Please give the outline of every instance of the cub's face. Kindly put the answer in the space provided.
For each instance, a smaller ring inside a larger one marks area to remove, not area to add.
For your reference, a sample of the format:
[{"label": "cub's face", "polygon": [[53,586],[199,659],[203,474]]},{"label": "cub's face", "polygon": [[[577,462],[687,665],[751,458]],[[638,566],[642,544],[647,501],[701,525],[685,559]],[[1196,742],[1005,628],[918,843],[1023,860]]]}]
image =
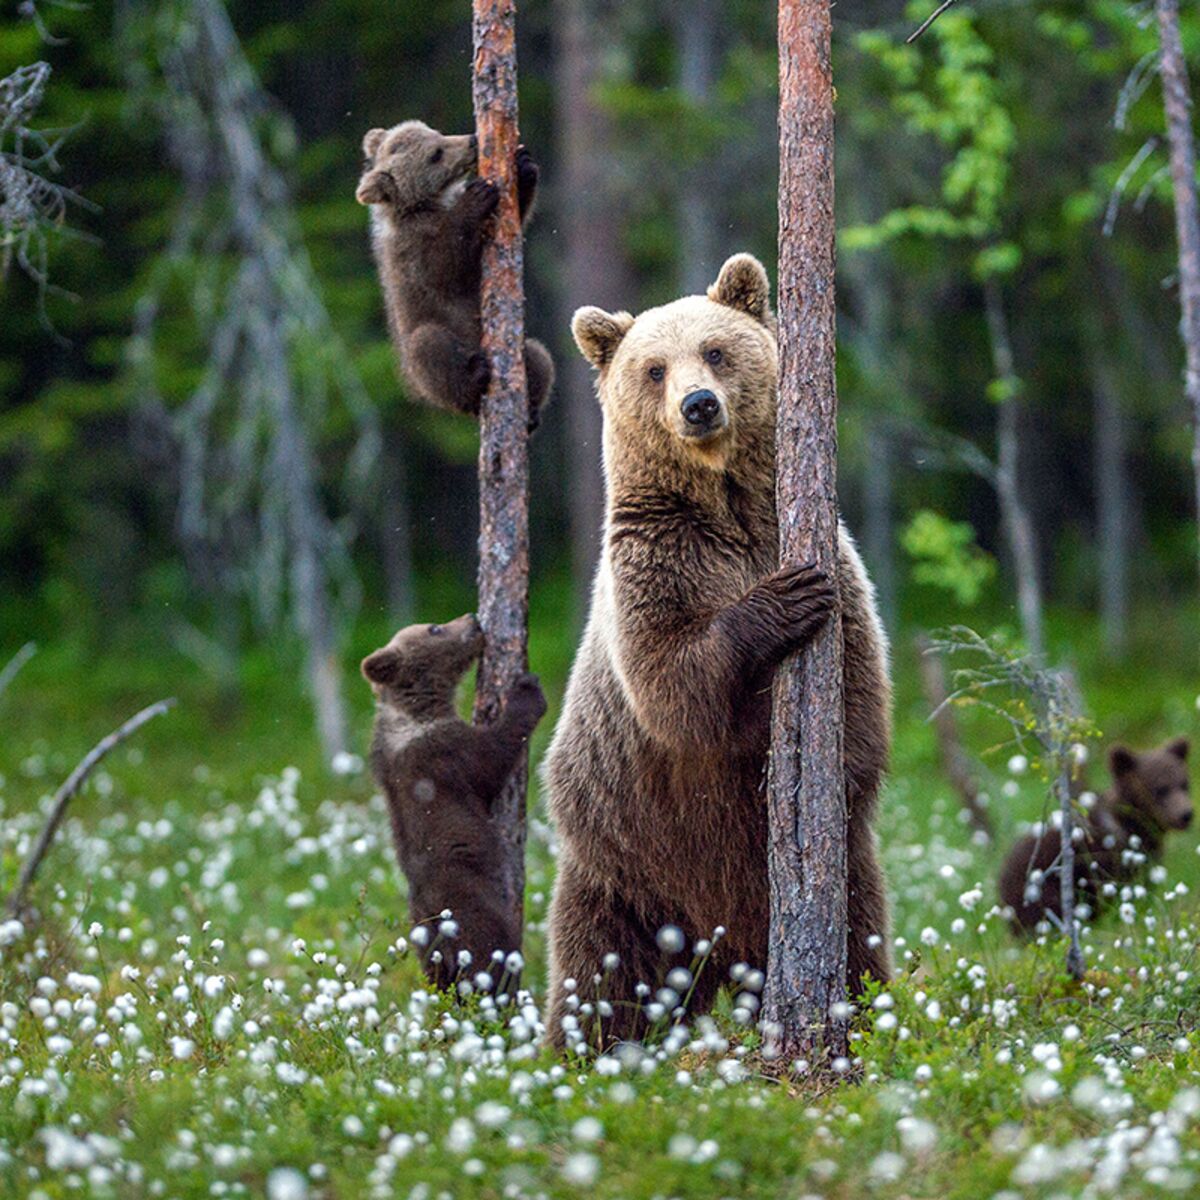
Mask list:
[{"label": "cub's face", "polygon": [[1120,800],[1148,816],[1163,830],[1182,830],[1190,825],[1194,813],[1186,765],[1189,743],[1185,737],[1167,742],[1158,749],[1137,753],[1122,746],[1114,746],[1109,752],[1109,764]]},{"label": "cub's face", "polygon": [[450,698],[459,680],[483,649],[484,635],[475,614],[467,614],[445,625],[427,624],[409,626],[397,633],[389,643],[363,660],[361,670],[378,698],[405,707],[405,701],[416,698],[440,701]]},{"label": "cub's face", "polygon": [[400,212],[433,203],[449,206],[477,168],[476,138],[472,135],[446,136],[414,119],[388,129],[371,129],[362,142],[366,165],[357,190],[357,200],[364,205],[383,205]]},{"label": "cub's face", "polygon": [[628,312],[611,314],[596,308],[579,309],[571,325],[579,349],[599,373],[599,393],[605,416],[606,436],[636,445],[641,456],[656,450],[676,459],[723,470],[741,442],[773,434],[776,380],[776,348],[769,302],[769,283],[763,266],[747,254],[729,259],[706,296],[686,297],[633,318]]}]

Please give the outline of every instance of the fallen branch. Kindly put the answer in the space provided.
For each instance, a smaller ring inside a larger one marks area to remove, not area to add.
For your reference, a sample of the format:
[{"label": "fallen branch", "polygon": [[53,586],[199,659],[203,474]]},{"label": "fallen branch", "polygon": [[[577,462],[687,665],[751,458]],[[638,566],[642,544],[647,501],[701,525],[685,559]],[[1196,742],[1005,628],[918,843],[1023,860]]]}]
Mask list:
[{"label": "fallen branch", "polygon": [[955,4],[958,0],[943,0],[943,2],[906,40],[906,44],[910,44],[922,35],[941,15]]},{"label": "fallen branch", "polygon": [[11,917],[22,911],[25,896],[47,851],[61,823],[70,800],[78,793],[92,771],[107,754],[127,739],[143,725],[156,716],[164,714],[177,702],[172,698],[153,704],[142,710],[100,741],[78,764],[55,794],[49,815],[38,839],[24,865],[17,883],[7,900],[6,909]]},{"label": "fallen branch", "polygon": [[13,656],[0,672],[0,696],[4,693],[22,667],[31,659],[36,652],[36,643],[30,641],[21,647]]}]

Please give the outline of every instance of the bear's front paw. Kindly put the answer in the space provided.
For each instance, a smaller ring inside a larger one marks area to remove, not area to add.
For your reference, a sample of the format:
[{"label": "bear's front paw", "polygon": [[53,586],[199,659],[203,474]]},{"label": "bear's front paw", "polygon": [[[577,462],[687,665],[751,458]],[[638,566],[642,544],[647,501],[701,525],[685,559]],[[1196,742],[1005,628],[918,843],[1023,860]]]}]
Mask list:
[{"label": "bear's front paw", "polygon": [[824,573],[811,564],[782,568],[760,582],[755,591],[768,602],[772,618],[778,621],[778,632],[788,649],[793,649],[809,639],[829,617],[837,602],[837,593],[834,585]]},{"label": "bear's front paw", "polygon": [[516,151],[514,160],[519,187],[532,190],[537,185],[540,175],[540,168],[525,145],[519,145]]},{"label": "bear's front paw", "polygon": [[477,178],[471,180],[464,189],[461,202],[471,213],[484,220],[494,214],[499,204],[500,195],[498,187],[488,180]]},{"label": "bear's front paw", "polygon": [[547,708],[547,704],[537,676],[531,673],[524,673],[515,680],[510,689],[507,698],[507,706],[530,720],[533,725],[543,716]]}]

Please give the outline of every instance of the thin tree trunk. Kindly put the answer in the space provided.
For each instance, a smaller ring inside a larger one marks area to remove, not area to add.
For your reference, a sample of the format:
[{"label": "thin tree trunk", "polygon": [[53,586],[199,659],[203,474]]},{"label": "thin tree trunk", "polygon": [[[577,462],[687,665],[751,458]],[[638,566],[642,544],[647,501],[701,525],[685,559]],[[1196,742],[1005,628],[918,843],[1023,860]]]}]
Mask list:
[{"label": "thin tree trunk", "polygon": [[[703,294],[718,268],[717,222],[715,189],[719,172],[713,172],[709,163],[701,162],[681,173],[678,193],[680,272],[681,288],[687,294]],[[717,73],[718,51],[723,40],[720,35],[720,0],[692,0],[690,4],[676,6],[674,11],[678,60],[678,87],[696,110],[704,111],[711,102]]]},{"label": "thin tree trunk", "polygon": [[[613,19],[613,5],[592,0],[556,0],[554,26],[557,42],[555,85],[561,184],[555,191],[556,206],[565,239],[559,327],[568,331],[575,306],[587,302],[609,310],[633,307],[634,284],[622,238],[623,227],[614,176],[619,177],[619,161],[611,120],[596,98],[604,56],[596,53],[605,18]],[[604,486],[602,470],[602,418],[589,367],[571,344],[561,359],[559,395],[566,410],[567,496],[570,517],[572,564],[577,615],[583,617],[599,551],[604,509]]]},{"label": "thin tree trunk", "polygon": [[[1176,219],[1178,247],[1180,301],[1182,310],[1181,333],[1186,355],[1185,393],[1192,410],[1194,425],[1193,464],[1198,511],[1200,517],[1200,210],[1197,199],[1195,142],[1191,122],[1191,101],[1189,84],[1180,36],[1178,0],[1155,0],[1161,48],[1161,71]],[[1197,553],[1200,557],[1200,531],[1198,527]]]},{"label": "thin tree trunk", "polygon": [[[473,0],[474,38],[473,93],[481,177],[495,181],[501,193],[494,233],[484,250],[481,297],[482,345],[491,362],[491,382],[481,410],[479,475],[480,505],[479,619],[487,636],[478,674],[474,718],[477,724],[490,724],[499,718],[505,693],[527,666],[529,536],[528,529],[528,404],[524,360],[523,245],[516,193],[515,156],[519,141],[514,0]],[[496,831],[506,849],[504,886],[519,929],[523,924],[525,822],[527,760],[523,755],[492,811]]]},{"label": "thin tree trunk", "polygon": [[1126,470],[1125,427],[1121,411],[1117,383],[1112,366],[1097,348],[1091,352],[1093,391],[1094,477],[1097,517],[1098,591],[1105,653],[1117,659],[1123,655],[1127,638],[1128,608],[1129,497]]},{"label": "thin tree trunk", "polygon": [[954,710],[948,702],[949,692],[944,661],[932,647],[928,639],[923,635],[917,638],[918,661],[923,691],[930,710],[943,770],[958,793],[973,830],[991,843],[994,835],[990,816],[981,799],[978,783],[960,739]]},{"label": "thin tree trunk", "polygon": [[1030,653],[1040,657],[1044,652],[1043,607],[1036,538],[1028,511],[1021,496],[1019,476],[1019,387],[1007,324],[999,291],[994,282],[990,281],[984,287],[986,313],[996,375],[1004,388],[1004,395],[998,406],[997,427],[997,469],[996,484],[1002,519],[1012,558],[1018,593],[1018,608],[1023,634]]},{"label": "thin tree trunk", "polygon": [[[834,186],[834,134],[830,0],[780,0],[778,11],[780,91],[779,298],[780,373],[776,489],[782,564],[814,562],[834,579],[837,575]],[[782,664],[775,679],[768,787],[770,930],[764,1012],[771,1049],[787,1061],[846,1053],[846,1021],[838,1006],[845,998],[847,955],[846,799],[843,772],[842,630],[836,614],[805,649]]]}]

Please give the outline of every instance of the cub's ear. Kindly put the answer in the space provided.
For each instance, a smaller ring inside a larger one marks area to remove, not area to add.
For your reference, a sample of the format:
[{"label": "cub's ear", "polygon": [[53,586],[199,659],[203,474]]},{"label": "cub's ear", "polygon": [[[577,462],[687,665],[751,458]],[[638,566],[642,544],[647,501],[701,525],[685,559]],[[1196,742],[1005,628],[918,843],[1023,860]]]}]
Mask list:
[{"label": "cub's ear", "polygon": [[1189,739],[1185,737],[1179,737],[1168,742],[1165,747],[1168,752],[1174,755],[1181,760],[1186,761],[1190,747]]},{"label": "cub's ear", "polygon": [[390,646],[385,646],[366,657],[361,663],[361,671],[367,681],[379,685],[388,685],[396,682],[400,666],[400,654]]},{"label": "cub's ear", "polygon": [[574,339],[582,354],[593,367],[599,370],[611,362],[622,339],[635,322],[633,316],[627,312],[608,313],[594,306],[586,306],[575,311],[571,326]]},{"label": "cub's ear", "polygon": [[1133,751],[1122,745],[1118,744],[1111,747],[1108,756],[1109,767],[1113,777],[1118,779],[1134,770],[1137,765],[1137,756]]},{"label": "cub's ear", "polygon": [[746,252],[729,257],[723,266],[716,282],[709,287],[707,295],[710,300],[745,313],[763,324],[768,324],[771,318],[770,301],[770,285],[766,270],[758,259]]},{"label": "cub's ear", "polygon": [[373,128],[364,136],[362,147],[363,154],[369,159],[374,159],[379,148],[386,135],[387,130],[382,128]]}]

